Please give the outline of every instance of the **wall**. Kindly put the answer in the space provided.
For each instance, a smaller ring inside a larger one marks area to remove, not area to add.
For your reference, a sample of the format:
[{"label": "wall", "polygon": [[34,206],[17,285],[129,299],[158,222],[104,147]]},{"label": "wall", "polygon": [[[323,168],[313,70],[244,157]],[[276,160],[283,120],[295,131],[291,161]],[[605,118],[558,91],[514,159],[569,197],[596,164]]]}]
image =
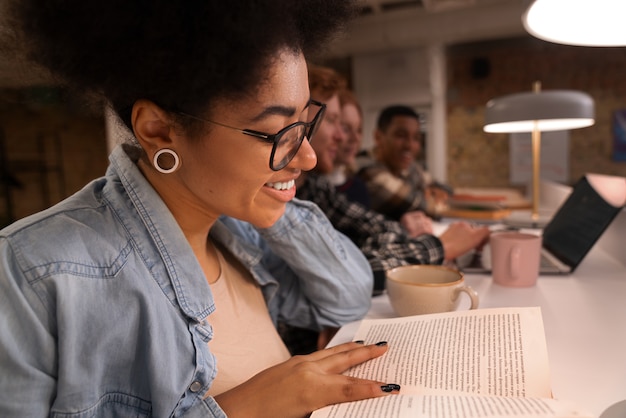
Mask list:
[{"label": "wall", "polygon": [[508,135],[485,134],[482,129],[485,105],[490,98],[531,90],[533,81],[541,80],[543,90],[554,89],[572,89],[584,91],[594,97],[596,108],[596,125],[587,128],[570,131],[569,180],[570,184],[587,172],[626,176],[626,163],[612,160],[613,135],[611,118],[615,110],[626,108],[626,48],[590,48],[559,45],[541,41],[529,36],[510,39],[449,46],[447,50],[448,65],[447,110],[447,170],[449,183],[455,186],[509,186],[509,152]]},{"label": "wall", "polygon": [[[20,187],[11,188],[13,219],[17,219],[41,210],[57,202],[75,192],[91,180],[104,174],[108,163],[105,136],[104,119],[102,115],[95,115],[82,104],[68,100],[60,89],[48,87],[33,87],[20,89],[0,89],[0,128],[4,133],[8,163],[0,169],[8,172],[20,183]],[[0,226],[7,222],[6,195],[0,191]],[[41,143],[41,152],[37,149]],[[49,193],[46,198],[46,187]]]},{"label": "wall", "polygon": [[433,45],[428,48],[417,48],[379,53],[356,54],[352,59],[353,63],[351,67],[352,87],[357,94],[364,113],[363,130],[363,148],[370,149],[374,144],[373,136],[376,119],[384,107],[394,104],[404,104],[412,107],[424,117],[425,124],[421,128],[426,134],[429,146],[425,149],[420,159],[433,176],[440,181],[446,181],[445,112],[445,49],[440,45]]},{"label": "wall", "polygon": [[363,146],[369,149],[373,144],[373,132],[375,128],[375,121],[382,108],[391,104],[402,103],[416,108],[429,105],[431,101],[430,86],[430,75],[428,69],[428,57],[426,49],[411,49],[394,51],[385,53],[365,54],[356,55],[353,59],[353,79],[352,86],[358,94],[359,101],[363,104],[364,120],[364,129]]}]

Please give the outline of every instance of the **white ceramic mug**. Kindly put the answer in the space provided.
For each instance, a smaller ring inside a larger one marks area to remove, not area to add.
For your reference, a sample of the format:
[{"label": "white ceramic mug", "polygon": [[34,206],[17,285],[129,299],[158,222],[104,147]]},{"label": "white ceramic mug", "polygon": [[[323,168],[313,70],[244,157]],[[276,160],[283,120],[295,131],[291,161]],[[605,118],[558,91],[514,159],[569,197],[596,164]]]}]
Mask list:
[{"label": "white ceramic mug", "polygon": [[500,232],[491,234],[489,243],[492,274],[494,283],[505,286],[514,287],[527,287],[536,285],[539,274],[539,270],[541,246],[541,237],[537,235],[518,232]]},{"label": "white ceramic mug", "polygon": [[386,287],[390,302],[396,313],[400,316],[404,316],[453,311],[459,307],[461,293],[465,293],[469,296],[471,304],[470,309],[477,309],[479,302],[479,298],[476,292],[469,286],[465,285],[463,274],[457,270],[439,265],[409,265],[394,268],[386,272]]}]

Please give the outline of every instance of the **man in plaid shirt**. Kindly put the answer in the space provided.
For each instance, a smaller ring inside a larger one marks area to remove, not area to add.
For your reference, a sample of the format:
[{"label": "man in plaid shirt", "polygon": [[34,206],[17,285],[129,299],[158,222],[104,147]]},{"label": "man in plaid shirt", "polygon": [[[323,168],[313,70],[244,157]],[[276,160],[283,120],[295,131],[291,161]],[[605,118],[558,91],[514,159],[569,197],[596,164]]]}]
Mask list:
[{"label": "man in plaid shirt", "polygon": [[373,161],[362,168],[359,172],[359,176],[367,185],[372,209],[398,221],[407,212],[418,210],[433,214],[445,203],[452,191],[450,188],[431,181],[428,174],[418,164],[416,160],[422,148],[422,136],[419,116],[412,108],[402,105],[392,105],[382,110],[377,121],[377,127],[374,134],[376,143],[373,154]]}]

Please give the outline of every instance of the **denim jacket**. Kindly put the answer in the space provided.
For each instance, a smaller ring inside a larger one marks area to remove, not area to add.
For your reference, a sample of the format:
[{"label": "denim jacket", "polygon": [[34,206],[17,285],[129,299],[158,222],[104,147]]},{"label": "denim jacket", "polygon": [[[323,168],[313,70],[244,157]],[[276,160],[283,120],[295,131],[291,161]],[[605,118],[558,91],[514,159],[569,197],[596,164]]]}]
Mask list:
[{"label": "denim jacket", "polygon": [[[113,151],[106,176],[90,183],[84,189],[50,209],[21,220],[0,231],[0,417],[147,417],[221,417],[226,416],[212,397],[204,397],[217,372],[216,362],[206,343],[212,339],[211,314],[215,308],[210,288],[186,239],[163,201],[142,175],[122,146]],[[373,275],[363,255],[348,239],[335,230],[315,204],[296,200],[288,204],[285,213],[273,227],[259,231],[247,223],[223,217],[211,230],[212,237],[223,244],[248,269],[261,286],[272,319],[284,321],[297,326],[320,329],[327,326],[338,326],[361,318],[369,308]]]}]

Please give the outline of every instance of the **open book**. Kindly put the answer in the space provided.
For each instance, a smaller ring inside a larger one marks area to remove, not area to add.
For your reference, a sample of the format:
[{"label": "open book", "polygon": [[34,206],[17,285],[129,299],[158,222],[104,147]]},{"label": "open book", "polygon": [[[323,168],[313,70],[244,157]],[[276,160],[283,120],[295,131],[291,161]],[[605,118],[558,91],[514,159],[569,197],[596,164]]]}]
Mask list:
[{"label": "open book", "polygon": [[499,308],[473,310],[387,319],[363,320],[353,340],[364,340],[366,344],[387,340],[389,348],[385,355],[350,369],[348,375],[402,385],[401,394],[330,406],[314,412],[310,418],[324,418],[453,417],[591,417],[567,402],[553,399],[550,384],[548,357],[540,308]]}]

